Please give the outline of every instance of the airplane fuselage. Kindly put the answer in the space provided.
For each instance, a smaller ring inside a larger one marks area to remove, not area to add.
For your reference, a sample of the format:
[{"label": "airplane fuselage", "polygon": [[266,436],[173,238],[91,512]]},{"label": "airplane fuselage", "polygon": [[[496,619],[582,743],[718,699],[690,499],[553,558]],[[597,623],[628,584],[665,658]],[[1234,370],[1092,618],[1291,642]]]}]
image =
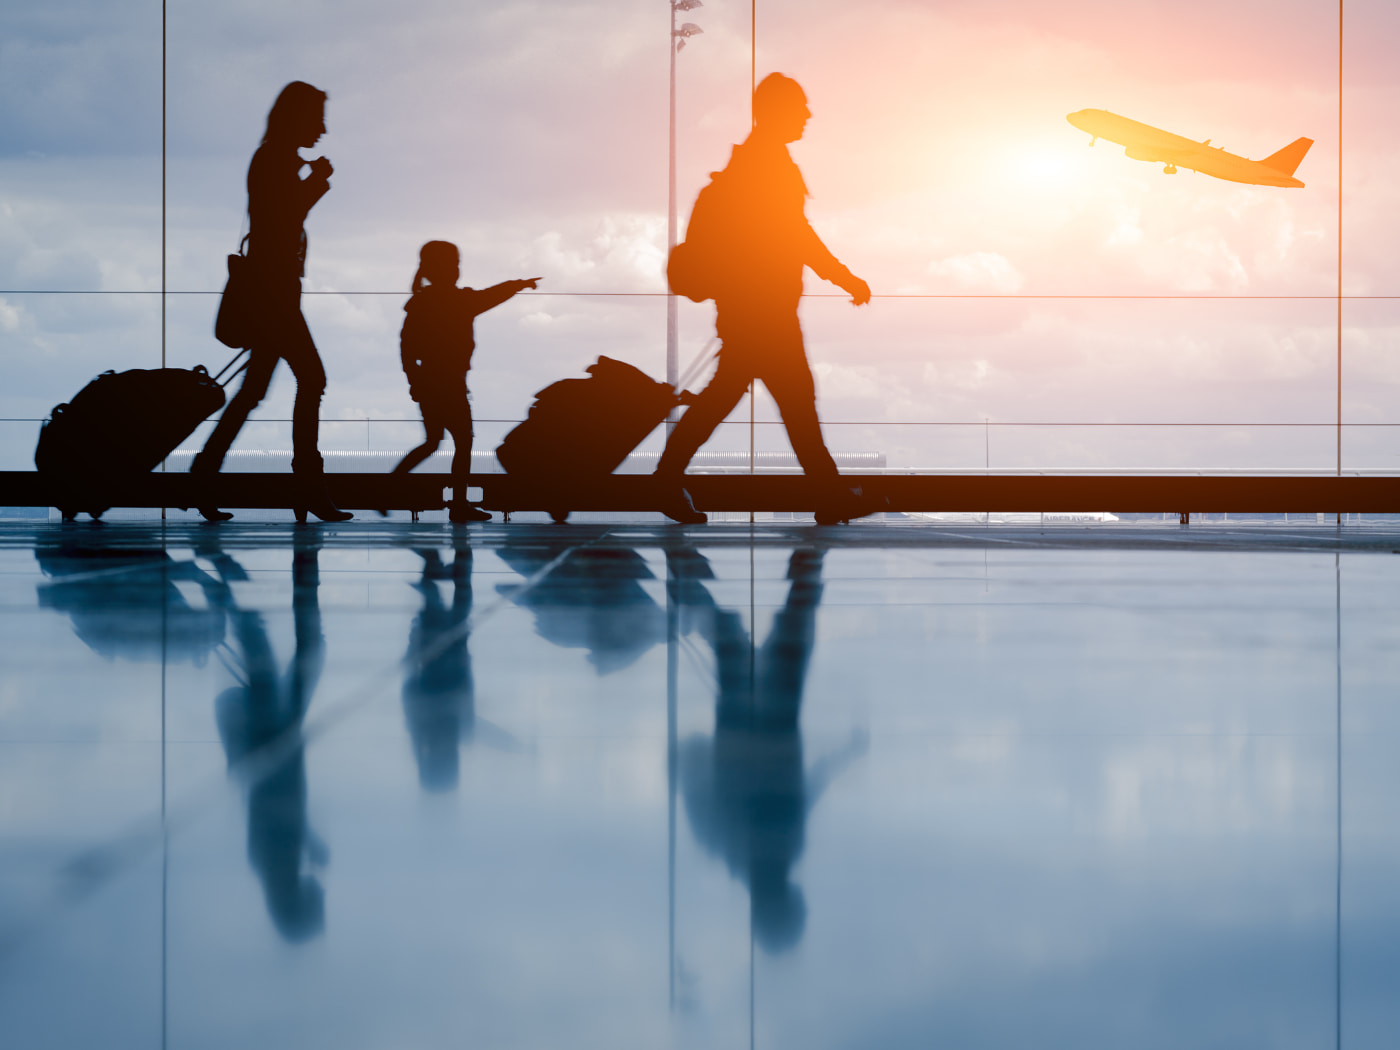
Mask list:
[{"label": "airplane fuselage", "polygon": [[[1163,163],[1169,173],[1179,166],[1228,181],[1247,184],[1299,188],[1305,185],[1288,172],[1272,167],[1263,161],[1253,161],[1210,145],[1209,141],[1199,142],[1103,110],[1086,109],[1067,115],[1068,122],[1097,139],[1101,138],[1124,146],[1128,158],[1144,161]],[[1295,143],[1305,153],[1312,140],[1302,139]]]}]

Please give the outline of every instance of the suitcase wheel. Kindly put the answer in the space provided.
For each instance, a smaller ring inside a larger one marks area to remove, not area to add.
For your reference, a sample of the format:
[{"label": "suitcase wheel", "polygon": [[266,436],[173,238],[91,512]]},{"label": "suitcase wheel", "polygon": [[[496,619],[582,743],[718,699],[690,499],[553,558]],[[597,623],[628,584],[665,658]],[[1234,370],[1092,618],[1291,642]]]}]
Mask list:
[{"label": "suitcase wheel", "polygon": [[569,510],[557,510],[550,510],[550,516],[554,523],[559,524],[563,524],[567,522],[570,514]]}]

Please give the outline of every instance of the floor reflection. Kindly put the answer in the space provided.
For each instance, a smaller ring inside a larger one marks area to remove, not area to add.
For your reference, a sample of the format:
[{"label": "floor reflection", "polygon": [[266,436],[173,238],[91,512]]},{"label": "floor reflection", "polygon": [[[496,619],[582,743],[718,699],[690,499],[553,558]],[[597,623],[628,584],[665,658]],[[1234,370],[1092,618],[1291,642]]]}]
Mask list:
[{"label": "floor reflection", "polygon": [[1298,551],[1178,548],[1178,533],[1119,550],[1086,533],[1073,549],[1032,548],[1040,533],[997,531],[986,548],[904,532],[383,526],[372,544],[348,527],[36,528],[0,552],[0,869],[0,1029],[18,1046],[423,1046],[478,1045],[722,1046],[1100,1045],[1328,1045],[1344,1023],[1349,1045],[1393,1045],[1400,1018],[1385,975],[1400,972],[1395,884],[1395,600],[1400,530],[1368,553]]},{"label": "floor reflection", "polygon": [[296,533],[292,566],[292,602],[295,648],[284,672],[280,669],[262,612],[239,608],[227,584],[244,576],[231,555],[213,553],[225,585],[220,596],[231,626],[233,659],[230,668],[241,683],[221,692],[215,702],[216,722],[229,768],[243,777],[247,814],[247,857],[261,884],[269,916],[279,933],[289,941],[305,941],[321,932],[325,924],[325,901],[319,871],[328,862],[328,850],[311,826],[308,815],[303,723],[325,663],[325,639],[319,602],[319,533],[313,529]]},{"label": "floor reflection", "polygon": [[[421,579],[415,585],[424,602],[413,622],[405,662],[406,672],[402,692],[404,715],[421,786],[428,792],[445,792],[458,786],[461,743],[471,737],[475,728],[475,692],[469,648],[469,620],[472,609],[472,550],[464,544],[455,550],[451,564],[444,564],[437,549],[420,549],[415,552],[424,560]],[[452,596],[449,604],[443,601],[438,581],[450,582]]]},{"label": "floor reflection", "polygon": [[[140,662],[191,662],[201,666],[225,636],[225,611],[209,598],[220,590],[220,582],[190,560],[176,560],[160,548],[113,549],[64,535],[55,542],[36,545],[35,556],[46,580],[38,585],[39,606],[68,614],[76,634],[94,652],[108,659],[120,658]],[[206,608],[193,608],[176,585],[180,582],[194,583],[205,592]]]},{"label": "floor reflection", "polygon": [[803,694],[816,636],[816,615],[823,591],[821,575],[824,550],[816,546],[794,550],[788,564],[788,592],[763,644],[756,648],[739,611],[720,607],[702,581],[715,578],[708,560],[696,549],[683,547],[667,550],[671,595],[682,610],[681,628],[698,635],[713,648],[718,673],[713,735],[689,737],[680,748],[680,782],[687,815],[697,840],[749,888],[753,936],[761,947],[774,954],[795,946],[805,929],[807,908],[802,889],[792,881],[792,870],[803,851],[808,816],[828,784],[865,749],[865,735],[855,732],[845,746],[806,768],[800,722]]},{"label": "floor reflection", "polygon": [[507,565],[527,579],[567,551],[573,552],[538,585],[528,589],[516,584],[500,584],[499,590],[521,606],[532,610],[537,634],[559,647],[587,649],[589,663],[603,676],[633,665],[645,652],[666,639],[666,613],[638,582],[655,578],[642,555],[626,546],[580,547],[576,541],[539,542],[511,537],[496,552]]}]

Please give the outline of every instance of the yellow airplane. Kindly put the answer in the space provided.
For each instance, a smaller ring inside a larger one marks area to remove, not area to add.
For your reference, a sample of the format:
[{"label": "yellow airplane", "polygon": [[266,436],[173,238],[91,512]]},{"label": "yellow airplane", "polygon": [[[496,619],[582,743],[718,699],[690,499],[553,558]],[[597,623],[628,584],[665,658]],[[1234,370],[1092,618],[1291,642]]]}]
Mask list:
[{"label": "yellow airplane", "polygon": [[1068,114],[1067,121],[1093,136],[1090,146],[1100,138],[1125,146],[1126,156],[1132,159],[1165,164],[1164,173],[1175,174],[1179,166],[1228,181],[1249,184],[1300,188],[1304,186],[1293,174],[1313,143],[1312,139],[1302,137],[1263,160],[1254,161],[1226,152],[1222,147],[1212,147],[1209,140],[1200,143],[1103,110],[1087,109]]}]

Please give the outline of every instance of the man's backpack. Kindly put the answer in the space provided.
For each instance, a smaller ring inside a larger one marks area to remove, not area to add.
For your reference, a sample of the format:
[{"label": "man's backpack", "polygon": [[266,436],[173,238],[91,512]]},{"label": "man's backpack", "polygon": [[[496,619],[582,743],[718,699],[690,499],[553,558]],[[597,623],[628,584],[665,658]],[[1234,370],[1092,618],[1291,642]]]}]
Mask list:
[{"label": "man's backpack", "polygon": [[731,266],[730,257],[734,250],[733,238],[734,210],[731,198],[733,194],[726,171],[711,172],[711,181],[701,189],[692,210],[685,240],[672,249],[667,266],[667,278],[671,290],[696,302],[702,302],[716,297]]}]

